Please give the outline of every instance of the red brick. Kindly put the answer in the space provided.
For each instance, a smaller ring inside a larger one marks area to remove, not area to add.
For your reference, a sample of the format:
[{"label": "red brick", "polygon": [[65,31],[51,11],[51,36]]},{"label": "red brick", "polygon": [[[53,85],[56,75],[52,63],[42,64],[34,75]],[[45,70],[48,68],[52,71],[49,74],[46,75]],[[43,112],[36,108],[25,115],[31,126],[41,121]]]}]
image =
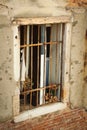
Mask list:
[{"label": "red brick", "polygon": [[11,121],[6,121],[8,122],[2,123],[0,125],[0,130],[78,130],[76,129],[81,130],[87,130],[87,112],[86,112],[82,109],[74,109],[72,110],[68,109],[65,111],[63,111],[51,113],[43,116],[40,116],[40,117],[29,120],[23,121],[25,122],[17,123],[11,123]]}]

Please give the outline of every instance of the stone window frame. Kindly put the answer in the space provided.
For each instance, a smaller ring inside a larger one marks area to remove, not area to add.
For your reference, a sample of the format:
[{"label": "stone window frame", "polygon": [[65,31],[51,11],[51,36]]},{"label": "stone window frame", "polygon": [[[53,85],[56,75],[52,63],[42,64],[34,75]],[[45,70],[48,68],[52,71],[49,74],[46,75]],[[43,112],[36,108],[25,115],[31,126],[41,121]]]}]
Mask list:
[{"label": "stone window frame", "polygon": [[[12,20],[13,36],[14,52],[14,79],[16,82],[18,87],[15,88],[15,93],[13,97],[13,112],[14,120],[15,122],[19,122],[29,118],[31,118],[39,116],[39,114],[36,115],[42,108],[40,116],[41,115],[45,114],[45,112],[43,110],[44,107],[48,107],[48,113],[52,111],[51,107],[57,105],[57,110],[60,110],[65,108],[69,102],[69,96],[70,92],[69,91],[70,83],[69,79],[70,71],[70,55],[71,41],[72,25],[71,21],[71,17],[69,16],[59,16],[57,17],[47,17],[31,18],[15,18]],[[23,112],[25,113],[20,114],[20,101],[19,97],[20,93],[20,43],[19,26],[21,25],[42,24],[46,24],[49,23],[65,23],[65,36],[64,55],[64,64],[63,79],[62,96],[62,102],[60,103],[55,103],[50,106],[50,105],[38,108],[37,108],[34,110],[30,110]],[[35,111],[35,115],[34,113]],[[54,110],[55,112],[55,109]]]}]

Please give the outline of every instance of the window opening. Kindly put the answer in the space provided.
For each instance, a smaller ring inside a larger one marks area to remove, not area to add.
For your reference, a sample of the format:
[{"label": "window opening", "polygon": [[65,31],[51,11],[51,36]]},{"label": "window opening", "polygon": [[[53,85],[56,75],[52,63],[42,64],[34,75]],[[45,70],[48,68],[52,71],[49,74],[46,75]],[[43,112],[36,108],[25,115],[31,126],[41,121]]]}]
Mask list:
[{"label": "window opening", "polygon": [[61,101],[62,79],[62,75],[63,57],[63,49],[64,25],[65,27],[64,23],[57,23],[59,24],[55,24],[31,25],[21,25],[20,28],[20,99],[21,111],[31,109],[47,104]]}]

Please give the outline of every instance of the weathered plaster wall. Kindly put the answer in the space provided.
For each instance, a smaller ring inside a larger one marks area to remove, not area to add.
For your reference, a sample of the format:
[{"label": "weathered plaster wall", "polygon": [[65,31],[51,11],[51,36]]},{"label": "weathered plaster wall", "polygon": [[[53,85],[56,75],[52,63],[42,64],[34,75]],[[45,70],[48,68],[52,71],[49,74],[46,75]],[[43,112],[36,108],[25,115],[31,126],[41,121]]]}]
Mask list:
[{"label": "weathered plaster wall", "polygon": [[[12,35],[12,30],[8,23],[6,25],[6,21],[7,21],[9,20],[5,17],[1,17],[0,15],[0,22],[1,20],[0,25],[0,119],[4,120],[3,119],[4,115],[6,119],[7,118],[11,116],[12,116],[12,98],[14,91],[14,90],[16,83],[14,82],[13,75],[13,46],[12,41],[13,43],[12,38],[13,38]],[[3,22],[3,26],[2,24]]]},{"label": "weathered plaster wall", "polygon": [[[39,0],[1,0],[0,3],[0,119],[1,121],[7,118],[13,117],[12,116],[13,113],[14,115],[16,114],[12,112],[15,111],[18,109],[18,104],[14,101],[18,101],[18,95],[16,95],[18,90],[19,84],[15,81],[14,72],[14,60],[15,56],[14,54],[13,29],[11,22],[12,18],[17,17],[32,17],[49,16],[66,15],[68,11],[65,11],[64,5],[65,7],[66,3],[64,0],[61,1],[53,0],[50,1],[46,0],[43,1]],[[70,15],[70,13],[67,14]]]},{"label": "weathered plaster wall", "polygon": [[12,117],[13,112],[12,106],[16,103],[13,103],[13,99],[17,99],[18,101],[18,97],[14,95],[18,87],[19,89],[19,84],[15,81],[14,76],[14,54],[13,35],[13,28],[11,24],[11,20],[15,17],[34,17],[49,16],[53,16],[66,15],[70,16],[72,15],[75,20],[72,30],[72,36],[71,55],[71,59],[70,87],[70,100],[71,104],[73,107],[82,106],[82,99],[83,83],[84,55],[84,41],[85,29],[84,22],[85,18],[85,14],[84,10],[81,10],[79,9],[72,13],[71,12],[73,11],[66,10],[65,7],[67,4],[67,0],[49,0],[51,1],[45,0],[43,1],[41,0],[0,0],[0,121],[2,120],[6,120],[6,118],[8,118]]},{"label": "weathered plaster wall", "polygon": [[86,32],[85,26],[86,28],[85,21],[85,16],[86,18],[85,14],[86,14],[84,9],[74,9],[73,12],[74,21],[75,21],[73,24],[72,33],[72,37],[71,52],[71,65],[70,80],[70,95],[71,107],[78,107],[78,106],[82,107],[83,91],[84,79],[83,81],[84,75],[84,62],[85,46],[85,30]]},{"label": "weathered plaster wall", "polygon": [[84,84],[83,97],[83,105],[87,111],[87,11],[86,13],[86,21],[85,19],[86,25],[86,30],[85,43],[85,54],[84,61],[85,59],[84,64],[85,69],[84,72],[85,72],[84,77]]},{"label": "weathered plaster wall", "polygon": [[[8,5],[6,6],[9,7],[11,11],[10,10],[9,16],[10,14],[12,18],[12,16],[15,17],[13,16],[18,17],[36,17],[40,16],[38,17],[43,16],[57,16],[61,14],[65,15],[66,14],[67,16],[67,12],[65,10],[64,6],[68,5],[67,4],[66,0],[60,0],[62,1],[56,0],[49,0],[51,1],[43,0],[45,1],[37,0],[20,0],[22,1],[16,0],[3,1],[3,0],[2,1],[1,3],[4,5]],[[7,12],[5,11],[4,13],[2,9],[2,14],[4,14]]]}]

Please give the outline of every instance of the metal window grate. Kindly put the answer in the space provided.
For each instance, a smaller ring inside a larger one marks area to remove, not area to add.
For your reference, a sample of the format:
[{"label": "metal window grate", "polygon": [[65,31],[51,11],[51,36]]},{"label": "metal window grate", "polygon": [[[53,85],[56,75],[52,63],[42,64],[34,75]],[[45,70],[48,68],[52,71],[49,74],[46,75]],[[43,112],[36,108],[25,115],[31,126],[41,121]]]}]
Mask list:
[{"label": "metal window grate", "polygon": [[63,50],[64,24],[62,23],[58,23],[58,24],[32,25],[26,25],[20,26],[20,99],[21,111],[29,109],[32,109],[39,106],[47,104],[61,101],[61,97],[62,81],[62,74],[63,54]]}]

